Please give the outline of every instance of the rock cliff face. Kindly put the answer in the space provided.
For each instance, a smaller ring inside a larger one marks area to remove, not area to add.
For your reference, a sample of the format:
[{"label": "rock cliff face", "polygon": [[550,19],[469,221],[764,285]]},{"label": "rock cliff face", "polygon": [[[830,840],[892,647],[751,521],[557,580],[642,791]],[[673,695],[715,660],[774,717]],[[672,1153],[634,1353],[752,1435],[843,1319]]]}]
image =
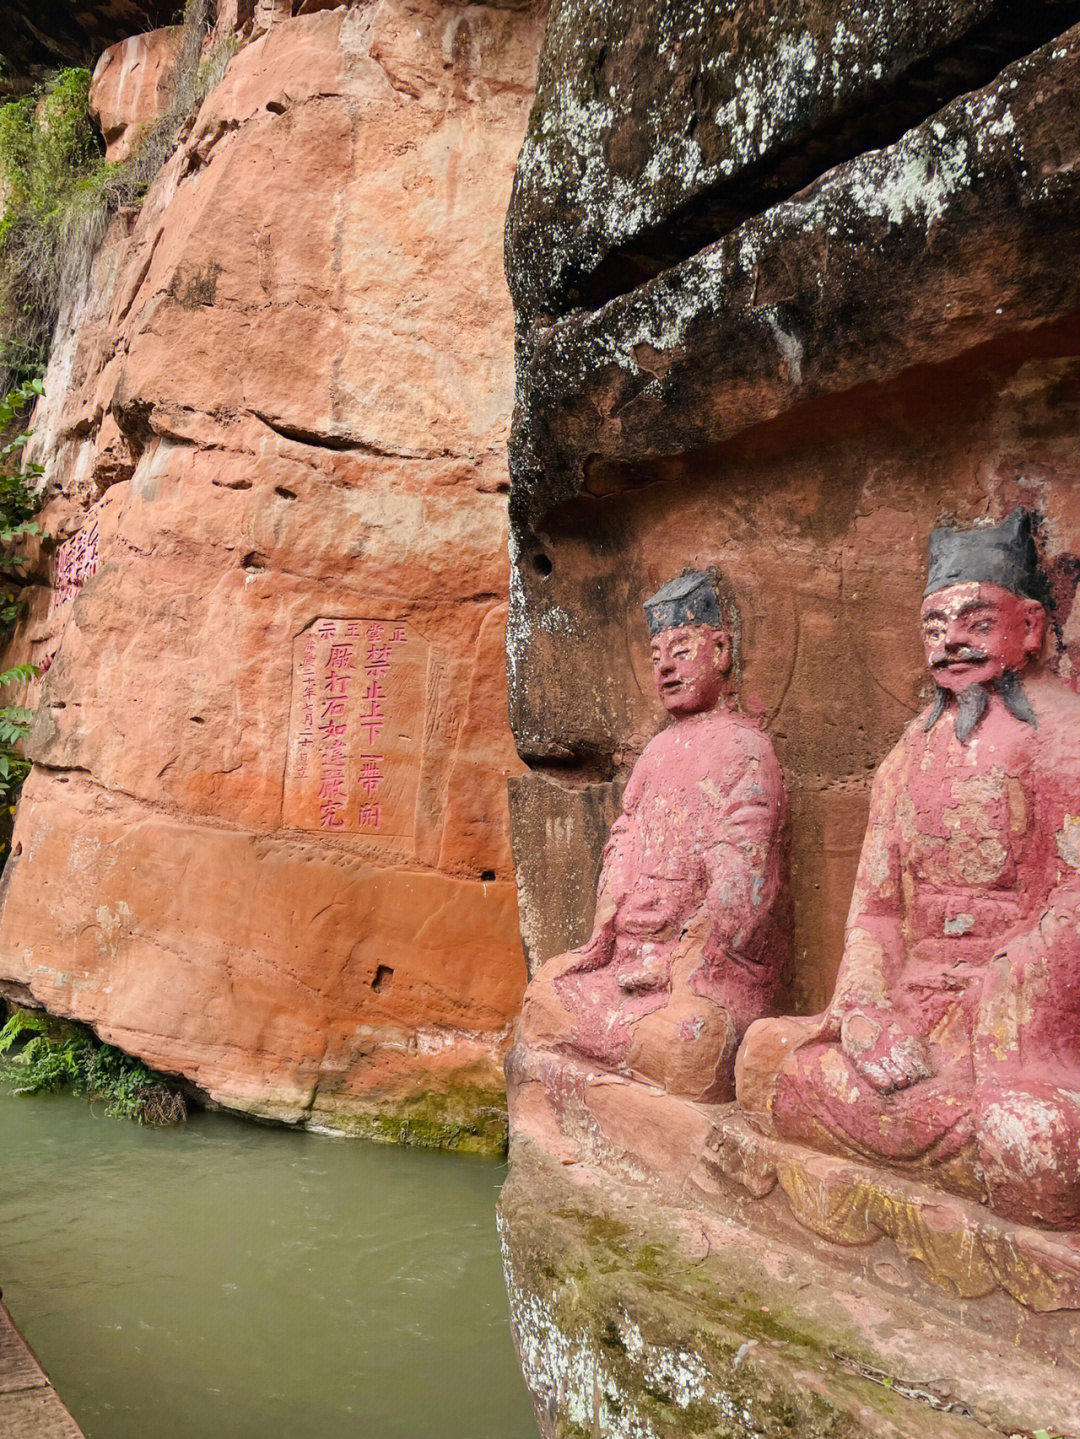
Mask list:
[{"label": "rock cliff face", "polygon": [[[532,90],[540,22],[533,9],[383,0],[304,15],[259,7],[222,79],[193,118],[138,214],[121,214],[57,337],[34,441],[56,495],[44,519],[58,538],[52,598],[38,597],[30,638],[35,659],[51,656],[0,914],[0,970],[8,985],[231,1105],[264,1116],[445,1143],[483,1144],[499,1134],[500,1059],[524,980],[506,816],[505,779],[517,766],[506,722],[504,677],[506,432],[511,400],[511,314],[501,270],[501,221]],[[167,102],[170,31],[121,45],[99,65],[92,100],[115,146]]]}]

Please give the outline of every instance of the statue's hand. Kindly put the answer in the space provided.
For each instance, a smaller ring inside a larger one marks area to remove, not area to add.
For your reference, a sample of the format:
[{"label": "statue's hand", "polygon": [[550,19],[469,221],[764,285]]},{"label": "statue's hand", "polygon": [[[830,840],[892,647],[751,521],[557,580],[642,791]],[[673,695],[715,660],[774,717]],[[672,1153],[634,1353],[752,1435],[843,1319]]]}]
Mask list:
[{"label": "statue's hand", "polygon": [[841,1049],[858,1072],[879,1092],[888,1093],[907,1088],[932,1074],[929,1052],[924,1044],[912,1034],[893,1015],[875,1011],[857,1010],[845,1015],[841,1025]]},{"label": "statue's hand", "polygon": [[665,988],[669,985],[671,978],[671,957],[665,956],[643,956],[632,962],[620,966],[615,976],[616,982],[620,989],[629,993],[650,991]]},{"label": "statue's hand", "polygon": [[539,972],[552,981],[577,973],[585,973],[601,968],[610,963],[613,952],[613,936],[610,925],[603,925],[586,943],[578,949],[555,956],[546,961]]}]

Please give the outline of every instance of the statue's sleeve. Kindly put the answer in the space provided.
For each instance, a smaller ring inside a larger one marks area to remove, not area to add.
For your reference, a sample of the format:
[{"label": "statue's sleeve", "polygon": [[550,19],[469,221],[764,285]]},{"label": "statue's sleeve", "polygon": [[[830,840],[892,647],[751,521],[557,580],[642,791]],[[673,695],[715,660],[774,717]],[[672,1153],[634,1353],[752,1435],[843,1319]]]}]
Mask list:
[{"label": "statue's sleeve", "polygon": [[903,801],[904,739],[880,766],[872,787],[870,809],[845,931],[845,944],[830,1013],[838,1019],[855,1010],[891,1007],[890,989],[903,964],[902,898],[899,841],[899,827]]},{"label": "statue's sleeve", "polygon": [[611,884],[611,871],[628,831],[634,822],[634,814],[641,797],[641,783],[636,771],[626,786],[619,815],[612,826],[602,854],[593,927],[589,940],[577,952],[581,958],[575,968],[581,973],[601,967],[610,961],[614,945],[614,927],[616,907]]},{"label": "statue's sleeve", "polygon": [[1080,1067],[1080,794],[1076,783],[1080,772],[1080,742],[1072,725],[1068,734],[1051,736],[1040,745],[1040,760],[1035,766],[1030,804],[1037,818],[1029,846],[1032,870],[1041,861],[1046,877],[1030,872],[1026,877],[1026,891],[1036,902],[1024,923],[1005,939],[988,965],[975,1040],[979,1075],[984,1079],[994,1072],[1075,1085]]},{"label": "statue's sleeve", "polygon": [[758,966],[773,961],[772,930],[776,920],[775,909],[784,884],[784,854],[786,807],[783,777],[767,737],[749,729],[737,741],[711,793],[707,817],[710,838],[705,850],[706,895],[694,929],[703,923],[703,956],[706,968],[718,972],[732,962],[746,966]]}]

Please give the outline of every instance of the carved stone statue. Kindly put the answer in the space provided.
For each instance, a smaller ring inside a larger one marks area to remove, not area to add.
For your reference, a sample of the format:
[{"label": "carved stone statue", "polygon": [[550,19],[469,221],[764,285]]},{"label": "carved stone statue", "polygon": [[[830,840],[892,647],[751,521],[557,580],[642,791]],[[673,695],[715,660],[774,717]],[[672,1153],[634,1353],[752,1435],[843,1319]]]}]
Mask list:
[{"label": "carved stone statue", "polygon": [[766,1020],[750,1027],[738,1059],[738,1102],[755,1129],[833,1154],[870,1159],[985,1203],[1005,1218],[1057,1228],[1080,1226],[1080,698],[1042,664],[1046,591],[1026,510],[1018,510],[995,528],[935,531],[920,624],[936,696],[909,727],[877,773],[834,998],[823,1016]]},{"label": "carved stone statue", "polygon": [[670,582],[646,603],[654,679],[671,723],[647,745],[633,771],[603,856],[593,935],[581,949],[547,961],[526,990],[520,1031],[523,1045],[576,1056],[663,1087],[671,1095],[711,1102],[733,1097],[733,1055],[750,1020],[773,1012],[789,935],[784,846],[786,806],[782,776],[769,740],[754,723],[729,709],[733,678],[734,613],[727,611],[713,575],[689,572]]}]

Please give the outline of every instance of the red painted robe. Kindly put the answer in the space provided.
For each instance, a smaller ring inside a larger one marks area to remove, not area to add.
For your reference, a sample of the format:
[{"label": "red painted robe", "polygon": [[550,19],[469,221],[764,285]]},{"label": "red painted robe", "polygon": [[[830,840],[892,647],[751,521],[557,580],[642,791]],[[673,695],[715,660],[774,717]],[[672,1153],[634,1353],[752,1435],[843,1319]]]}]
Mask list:
[{"label": "red painted robe", "polygon": [[[752,1028],[739,1059],[739,1096],[753,1123],[781,1137],[936,1175],[940,1184],[981,1199],[1008,1216],[1062,1226],[1080,1221],[1080,698],[1054,677],[1037,673],[1023,681],[1038,727],[1014,718],[997,695],[966,746],[956,739],[952,704],[929,732],[924,714],[910,726],[877,774],[835,995],[827,1013],[815,1020],[781,1020]],[[906,1088],[884,1093],[859,1072],[838,1044],[843,1016],[856,1011],[897,1022],[926,1046],[931,1074]]]},{"label": "red painted robe", "polygon": [[[623,812],[613,826],[605,852],[598,892],[597,925],[585,964],[554,982],[568,1014],[567,1045],[609,1064],[620,1064],[630,1051],[635,1023],[666,1005],[681,964],[690,988],[726,1010],[739,1037],[751,1020],[773,1011],[790,938],[784,847],[786,804],[782,774],[768,737],[751,721],[721,709],[676,720],[649,743],[636,765],[624,794]],[[627,981],[644,966],[667,977],[657,987],[635,991]]]}]

